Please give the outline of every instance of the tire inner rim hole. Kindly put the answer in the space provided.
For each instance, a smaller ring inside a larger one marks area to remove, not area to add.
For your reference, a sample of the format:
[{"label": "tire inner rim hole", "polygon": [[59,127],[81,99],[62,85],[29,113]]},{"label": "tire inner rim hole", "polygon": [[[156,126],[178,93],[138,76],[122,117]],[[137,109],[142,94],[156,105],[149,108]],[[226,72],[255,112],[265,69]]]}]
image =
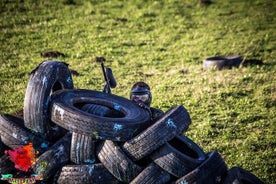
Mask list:
[{"label": "tire inner rim hole", "polygon": [[185,144],[180,140],[176,138],[173,138],[172,140],[168,142],[170,145],[174,147],[174,148],[182,153],[184,153],[192,158],[193,158],[197,159],[198,157],[198,155],[195,150],[191,149],[188,145],[187,147],[187,144]]},{"label": "tire inner rim hole", "polygon": [[63,88],[62,84],[58,81],[56,81],[53,86],[51,90],[51,94],[55,92],[56,91],[63,89]]},{"label": "tire inner rim hole", "polygon": [[87,113],[89,113],[98,116],[104,117],[117,118],[121,118],[125,117],[125,114],[122,112],[113,108],[100,104],[92,103],[74,103],[73,106]]}]

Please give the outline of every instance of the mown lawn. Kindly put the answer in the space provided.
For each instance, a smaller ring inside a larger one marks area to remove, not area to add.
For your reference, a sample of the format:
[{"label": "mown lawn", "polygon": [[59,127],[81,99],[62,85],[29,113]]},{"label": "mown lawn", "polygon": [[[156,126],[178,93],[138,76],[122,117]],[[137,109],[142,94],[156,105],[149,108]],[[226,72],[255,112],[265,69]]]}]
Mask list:
[{"label": "mown lawn", "polygon": [[[127,98],[132,84],[137,81],[142,80],[150,84],[153,95],[153,106],[158,107],[165,111],[172,106],[178,104],[183,104],[189,111],[192,121],[191,125],[185,134],[202,147],[205,152],[216,150],[222,155],[229,168],[236,166],[240,166],[256,175],[266,183],[274,183],[276,179],[276,140],[275,136],[276,110],[276,58],[276,34],[275,30],[276,2],[272,0],[231,0],[225,1],[213,0],[212,4],[208,6],[203,5],[197,0],[140,1],[136,0],[112,0],[108,1],[102,0],[89,1],[81,0],[42,1],[28,0],[23,1],[15,0],[0,0],[0,113],[7,113],[11,114],[22,109],[26,87],[29,79],[29,73],[42,61],[51,58],[42,58],[39,54],[47,51],[56,50],[65,53],[66,57],[60,57],[55,59],[68,63],[70,68],[79,72],[79,76],[73,76],[75,88],[102,90],[103,86],[103,78],[100,66],[90,61],[96,56],[104,56],[107,60],[106,65],[112,68],[118,83],[117,88],[113,89],[113,93]],[[245,59],[252,59],[264,61],[262,65],[253,64],[227,70],[202,70],[202,59],[217,55],[240,55]]]}]

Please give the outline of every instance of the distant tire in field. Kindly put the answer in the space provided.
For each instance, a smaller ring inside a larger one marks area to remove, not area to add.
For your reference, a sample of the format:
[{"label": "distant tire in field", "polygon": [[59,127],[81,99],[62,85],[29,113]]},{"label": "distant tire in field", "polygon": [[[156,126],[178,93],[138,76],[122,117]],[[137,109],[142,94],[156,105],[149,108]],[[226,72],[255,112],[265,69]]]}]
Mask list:
[{"label": "distant tire in field", "polygon": [[97,150],[97,154],[98,158],[108,171],[119,180],[125,183],[128,183],[138,175],[142,170],[142,168],[134,163],[133,161],[129,159],[126,155],[121,149],[117,143],[109,140],[105,140],[107,141],[104,141],[98,146]]},{"label": "distant tire in field", "polygon": [[28,129],[24,127],[24,124],[23,119],[10,115],[6,114],[2,114],[1,116],[0,114],[0,131],[1,141],[7,146],[14,149],[15,148],[19,147],[32,143],[34,148],[41,153],[43,153],[48,147],[50,143],[44,139],[34,134]]},{"label": "distant tire in field", "polygon": [[83,184],[102,184],[106,183],[115,184],[120,183],[113,175],[109,173],[109,172],[102,164],[98,163],[99,164],[79,165],[69,165],[63,166],[59,177],[57,183],[62,184],[74,184],[78,183]]},{"label": "distant tire in field", "polygon": [[24,118],[25,126],[30,129],[36,132],[45,137],[50,134],[50,131],[62,132],[59,127],[49,121],[48,113],[48,107],[50,99],[51,94],[57,90],[68,89],[73,89],[73,83],[71,73],[69,69],[67,64],[63,62],[55,61],[48,60],[41,63],[37,68],[32,71],[27,87],[24,100]]},{"label": "distant tire in field", "polygon": [[165,112],[165,114],[152,125],[131,140],[127,141],[122,145],[122,149],[130,156],[130,158],[136,161],[141,159],[146,156],[147,156],[162,145],[174,138],[177,135],[187,130],[191,121],[189,114],[185,108],[181,105],[178,105]]},{"label": "distant tire in field", "polygon": [[208,69],[215,68],[220,70],[224,68],[228,68],[237,67],[240,65],[243,59],[241,56],[214,56],[216,57],[211,57],[204,60],[203,61],[203,69]]},{"label": "distant tire in field", "polygon": [[164,184],[168,183],[171,179],[171,178],[170,174],[162,169],[157,165],[155,163],[151,163],[136,177],[129,183],[132,184]]},{"label": "distant tire in field", "polygon": [[257,177],[255,175],[244,169],[239,167],[232,167],[232,168],[228,170],[227,176],[226,176],[224,181],[223,184],[245,184],[243,183],[250,184],[264,184],[264,182],[263,182]]},{"label": "distant tire in field", "polygon": [[183,176],[197,167],[201,163],[205,160],[206,156],[202,149],[195,143],[187,137],[182,135],[178,135],[170,141],[166,143],[161,147],[157,150],[150,156],[153,161],[160,167],[171,174],[177,177],[178,178]]},{"label": "distant tire in field", "polygon": [[71,161],[76,164],[91,164],[95,163],[96,155],[95,146],[96,140],[93,139],[92,136],[86,135],[81,134],[73,132],[72,135],[71,145],[70,158]]},{"label": "distant tire in field", "polygon": [[45,152],[37,158],[37,160],[32,167],[33,171],[37,174],[42,176],[43,180],[47,180],[53,176],[60,169],[65,165],[67,164],[70,159],[70,147],[72,134],[71,133],[67,133],[66,135],[59,140]]},{"label": "distant tire in field", "polygon": [[[62,127],[66,129],[74,132],[93,136],[93,138],[104,140],[125,141],[130,139],[149,126],[150,122],[150,117],[148,112],[140,107],[135,103],[125,98],[118,96],[97,91],[81,89],[76,90],[64,90],[56,92],[53,96],[50,109],[51,113],[51,120]],[[115,117],[103,117],[81,110],[84,104],[96,104],[108,107],[109,108],[118,112],[119,116]]]},{"label": "distant tire in field", "polygon": [[196,168],[173,183],[177,184],[188,183],[213,183],[211,184],[221,183],[225,177],[227,173],[227,166],[219,153],[215,151],[213,151],[209,153],[208,152],[206,160],[203,162]]}]

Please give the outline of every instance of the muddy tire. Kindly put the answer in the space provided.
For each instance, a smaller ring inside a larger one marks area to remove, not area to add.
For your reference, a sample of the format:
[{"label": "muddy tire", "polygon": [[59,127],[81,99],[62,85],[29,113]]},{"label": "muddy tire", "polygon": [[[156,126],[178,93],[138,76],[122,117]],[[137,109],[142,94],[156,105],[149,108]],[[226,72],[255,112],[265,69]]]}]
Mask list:
[{"label": "muddy tire", "polygon": [[11,115],[5,114],[1,115],[0,116],[0,134],[2,142],[7,146],[14,149],[15,148],[32,143],[35,149],[41,153],[43,153],[51,143],[48,142],[44,139],[34,134],[28,129],[24,126],[24,124],[23,119],[15,117]]},{"label": "muddy tire", "polygon": [[141,159],[147,156],[162,145],[174,138],[177,135],[187,130],[189,125],[191,121],[189,114],[185,108],[181,105],[173,107],[169,110],[159,119],[152,125],[138,135],[132,139],[124,143],[122,147],[123,151],[127,153],[130,157],[132,159],[136,161]]},{"label": "muddy tire", "polygon": [[205,160],[206,156],[202,149],[195,143],[187,137],[185,136],[178,135],[170,141],[169,142],[165,144],[157,150],[150,156],[153,161],[160,167],[171,174],[177,177],[177,178],[181,177],[190,172],[203,162]]},{"label": "muddy tire", "polygon": [[172,183],[178,184],[182,184],[183,182],[192,183],[213,183],[211,184],[221,183],[225,177],[227,173],[227,166],[219,153],[215,151],[211,151],[213,152],[208,153],[206,158],[205,161],[192,171],[180,178],[175,182]]},{"label": "muddy tire", "polygon": [[48,115],[48,107],[50,99],[51,94],[57,90],[68,89],[73,89],[73,83],[71,73],[69,69],[67,64],[63,62],[54,61],[45,61],[40,64],[37,68],[32,71],[27,87],[24,100],[24,118],[25,126],[30,129],[36,132],[45,137],[50,134],[51,131],[61,132],[60,128],[55,125],[50,123]]},{"label": "muddy tire", "polygon": [[81,134],[73,132],[72,135],[71,145],[70,158],[71,162],[72,162],[76,164],[91,164],[95,163],[96,156],[95,155],[95,146],[96,140],[93,139],[92,136],[86,135]]},{"label": "muddy tire", "polygon": [[105,140],[107,141],[104,141],[98,146],[97,151],[97,155],[102,164],[106,167],[109,172],[119,180],[123,182],[128,183],[138,175],[142,170],[142,168],[134,163],[133,161],[129,159],[126,155],[121,149],[117,143],[109,140]]},{"label": "muddy tire", "polygon": [[[136,135],[149,126],[150,121],[150,117],[147,111],[141,108],[139,108],[137,104],[125,98],[114,95],[92,90],[78,89],[80,90],[65,90],[59,91],[54,94],[50,109],[51,109],[51,120],[57,124],[68,130],[78,133],[89,135],[96,139],[106,140],[123,141],[128,140]],[[113,110],[116,110],[121,115],[117,117],[104,117],[89,113],[81,110],[82,106],[86,104],[96,104],[108,107]]]},{"label": "muddy tire", "polygon": [[35,163],[32,168],[35,174],[42,175],[43,180],[47,180],[51,177],[60,169],[65,165],[67,164],[70,159],[70,147],[72,134],[71,133],[67,133],[64,137],[59,140],[45,152],[41,155],[40,155]]},{"label": "muddy tire", "polygon": [[63,166],[60,174],[58,178],[58,183],[61,184],[74,184],[78,183],[85,184],[102,184],[106,183],[115,184],[120,183],[113,175],[109,173],[107,169],[101,164],[99,162],[99,164],[79,165],[69,165]]},{"label": "muddy tire", "polygon": [[165,184],[169,182],[171,178],[170,174],[165,171],[159,167],[159,166],[154,163],[152,163],[148,165],[135,179],[130,182],[130,184]]},{"label": "muddy tire", "polygon": [[263,182],[257,177],[255,175],[244,169],[239,167],[232,167],[228,172],[226,177],[223,183],[224,184],[244,184],[242,183],[251,184],[264,184],[264,182]]}]

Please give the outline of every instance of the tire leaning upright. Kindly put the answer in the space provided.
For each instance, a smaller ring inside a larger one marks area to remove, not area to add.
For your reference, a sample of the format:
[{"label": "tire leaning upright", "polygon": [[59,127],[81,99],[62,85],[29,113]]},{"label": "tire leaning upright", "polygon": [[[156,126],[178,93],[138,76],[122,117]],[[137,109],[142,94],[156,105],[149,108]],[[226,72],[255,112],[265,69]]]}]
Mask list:
[{"label": "tire leaning upright", "polygon": [[31,76],[29,80],[25,95],[24,102],[24,122],[26,127],[36,132],[45,137],[48,135],[51,130],[60,131],[60,127],[55,126],[53,127],[50,126],[48,115],[48,107],[50,99],[51,94],[57,90],[66,89],[73,89],[73,83],[71,73],[69,69],[67,64],[63,62],[55,61],[48,60],[43,62],[35,69],[31,72]]}]

